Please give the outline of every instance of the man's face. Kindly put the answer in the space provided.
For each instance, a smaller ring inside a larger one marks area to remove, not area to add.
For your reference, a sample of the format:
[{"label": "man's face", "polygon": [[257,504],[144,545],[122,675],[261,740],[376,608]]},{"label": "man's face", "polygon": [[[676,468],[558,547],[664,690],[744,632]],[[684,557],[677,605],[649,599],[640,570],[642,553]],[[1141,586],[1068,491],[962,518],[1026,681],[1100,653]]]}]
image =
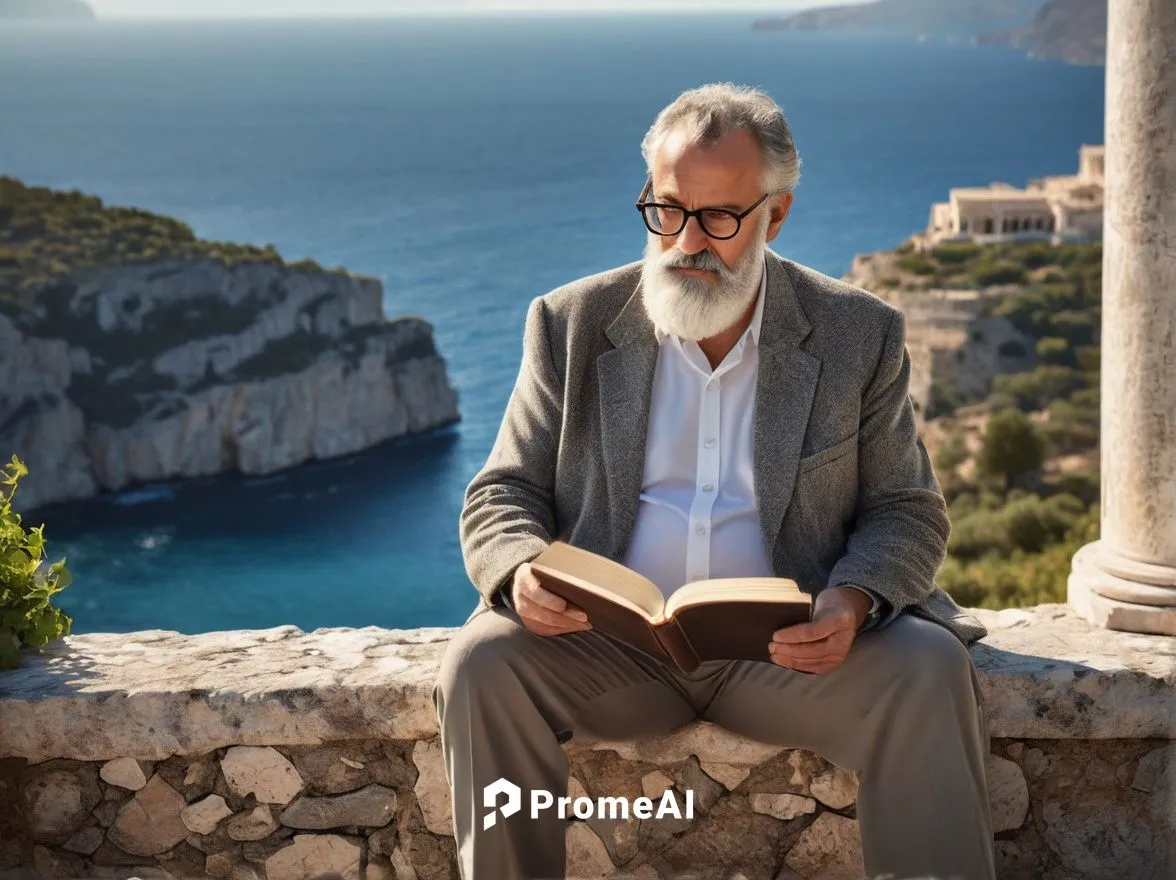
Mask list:
[{"label": "man's face", "polygon": [[[681,129],[670,132],[662,141],[651,161],[652,192],[648,200],[678,204],[690,210],[706,207],[719,207],[741,213],[762,196],[763,164],[754,136],[744,130],[735,130],[707,151],[691,141]],[[725,240],[710,239],[702,230],[695,218],[691,218],[678,236],[656,236],[656,245],[662,252],[676,248],[687,255],[709,250],[728,268],[733,268],[744,253],[754,244],[760,224],[758,214],[769,208],[770,199],[744,220],[736,237]],[[695,277],[713,283],[719,278],[713,270],[682,269],[674,271],[682,277]]]},{"label": "man's face", "polygon": [[[775,238],[791,204],[791,193],[772,196],[741,221],[738,233],[730,239],[711,239],[693,217],[677,236],[648,235],[643,276],[646,308],[652,320],[663,330],[695,341],[716,335],[737,322],[757,295],[765,244]],[[735,130],[710,149],[703,149],[679,129],[665,135],[651,158],[652,190],[646,200],[679,205],[687,209],[724,208],[740,214],[762,197],[763,164],[755,137],[745,130]]]}]

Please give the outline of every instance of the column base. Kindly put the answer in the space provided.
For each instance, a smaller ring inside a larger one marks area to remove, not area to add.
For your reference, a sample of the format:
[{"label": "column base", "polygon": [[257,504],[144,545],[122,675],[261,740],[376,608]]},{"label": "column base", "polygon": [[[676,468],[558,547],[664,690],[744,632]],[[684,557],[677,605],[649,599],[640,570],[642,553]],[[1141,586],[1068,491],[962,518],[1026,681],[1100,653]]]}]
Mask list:
[{"label": "column base", "polygon": [[[1090,622],[1107,629],[1138,633],[1176,636],[1176,589],[1131,581],[1109,571],[1100,564],[1100,542],[1096,541],[1081,548],[1074,556],[1067,586],[1067,602],[1075,611]],[[1143,602],[1124,600],[1129,596],[1143,598]]]}]

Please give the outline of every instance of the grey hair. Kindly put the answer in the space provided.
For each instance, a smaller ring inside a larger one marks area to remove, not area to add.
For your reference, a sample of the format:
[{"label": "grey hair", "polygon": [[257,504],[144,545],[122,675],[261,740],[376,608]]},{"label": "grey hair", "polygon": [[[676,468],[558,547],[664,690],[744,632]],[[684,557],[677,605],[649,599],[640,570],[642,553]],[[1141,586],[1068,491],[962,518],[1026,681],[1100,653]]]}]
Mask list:
[{"label": "grey hair", "polygon": [[648,170],[652,168],[652,156],[662,139],[671,131],[680,126],[690,126],[688,131],[693,141],[705,148],[712,147],[733,130],[745,129],[755,137],[759,145],[764,165],[764,187],[771,192],[792,191],[799,181],[801,162],[782,108],[761,89],[717,82],[686,91],[660,112],[642,140],[641,149]]}]

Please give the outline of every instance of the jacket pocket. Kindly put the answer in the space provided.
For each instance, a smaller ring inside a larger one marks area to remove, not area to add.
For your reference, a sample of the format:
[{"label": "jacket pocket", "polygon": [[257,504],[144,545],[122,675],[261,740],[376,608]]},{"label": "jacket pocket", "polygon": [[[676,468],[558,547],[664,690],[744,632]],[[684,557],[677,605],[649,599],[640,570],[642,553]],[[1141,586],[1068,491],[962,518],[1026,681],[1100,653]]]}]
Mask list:
[{"label": "jacket pocket", "polygon": [[856,432],[849,437],[830,446],[801,458],[799,465],[798,474],[807,472],[845,456],[856,450],[860,432]]}]

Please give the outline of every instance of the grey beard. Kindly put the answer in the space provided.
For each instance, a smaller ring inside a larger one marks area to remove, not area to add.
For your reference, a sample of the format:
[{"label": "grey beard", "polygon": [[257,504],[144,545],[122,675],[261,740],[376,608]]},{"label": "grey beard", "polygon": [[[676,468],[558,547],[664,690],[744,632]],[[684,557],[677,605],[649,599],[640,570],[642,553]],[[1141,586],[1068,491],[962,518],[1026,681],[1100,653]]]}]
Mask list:
[{"label": "grey beard", "polygon": [[[661,252],[655,250],[655,233],[648,234],[642,270],[642,298],[648,317],[661,332],[688,340],[698,341],[718,335],[735,324],[750,306],[758,294],[759,274],[762,270],[766,243],[763,236],[767,223],[762,223],[755,242],[732,269],[727,267],[708,250],[691,256],[675,249]],[[671,266],[714,269],[720,278],[713,284],[703,279],[679,275],[670,271]]]}]

